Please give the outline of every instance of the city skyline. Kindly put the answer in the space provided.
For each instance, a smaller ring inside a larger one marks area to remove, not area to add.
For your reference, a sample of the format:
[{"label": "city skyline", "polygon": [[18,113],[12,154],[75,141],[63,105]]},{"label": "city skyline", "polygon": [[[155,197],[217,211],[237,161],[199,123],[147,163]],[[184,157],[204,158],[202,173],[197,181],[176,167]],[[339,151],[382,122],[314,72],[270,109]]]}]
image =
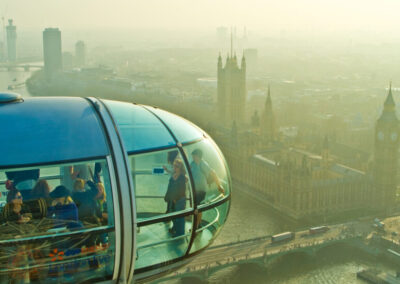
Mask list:
[{"label": "city skyline", "polygon": [[[348,1],[287,0],[278,2],[254,0],[243,2],[225,0],[217,2],[208,0],[203,2],[172,0],[167,2],[158,0],[128,2],[130,1],[122,1],[113,2],[104,0],[98,1],[56,1],[45,0],[35,1],[20,0],[16,1],[2,1],[0,8],[0,14],[7,18],[14,18],[21,28],[42,28],[50,26],[56,26],[63,30],[69,28],[133,28],[145,29],[206,30],[220,25],[233,26],[246,26],[250,29],[258,32],[267,31],[293,30],[315,32],[321,31],[325,33],[356,30],[385,31],[395,32],[400,25],[396,19],[396,12],[400,6],[399,2],[392,0],[386,0],[381,2],[356,0]],[[96,8],[96,14],[90,13]],[[75,14],[72,19],[70,14]],[[46,13],[46,17],[41,16]]]}]

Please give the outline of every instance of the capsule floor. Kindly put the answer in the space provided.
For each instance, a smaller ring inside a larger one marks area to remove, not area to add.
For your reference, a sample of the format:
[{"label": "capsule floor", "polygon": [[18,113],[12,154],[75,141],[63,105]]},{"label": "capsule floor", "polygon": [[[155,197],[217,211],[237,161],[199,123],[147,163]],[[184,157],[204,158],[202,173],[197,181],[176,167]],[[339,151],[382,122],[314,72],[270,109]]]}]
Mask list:
[{"label": "capsule floor", "polygon": [[[167,222],[159,223],[140,228],[137,241],[137,257],[135,267],[137,269],[162,263],[182,256],[186,253],[190,239],[192,224],[192,222],[186,221],[185,224],[185,230],[186,234],[180,238],[173,238],[169,230],[172,226],[172,222]],[[192,246],[191,252],[193,252],[203,248],[211,242],[213,235],[212,230],[206,229],[198,233]]]}]

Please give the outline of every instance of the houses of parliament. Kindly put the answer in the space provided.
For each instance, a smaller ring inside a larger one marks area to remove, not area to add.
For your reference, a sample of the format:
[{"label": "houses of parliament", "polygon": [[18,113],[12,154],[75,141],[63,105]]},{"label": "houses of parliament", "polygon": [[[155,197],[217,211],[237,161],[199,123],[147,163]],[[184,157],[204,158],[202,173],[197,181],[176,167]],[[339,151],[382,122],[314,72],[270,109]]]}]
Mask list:
[{"label": "houses of parliament", "polygon": [[320,141],[320,151],[315,153],[295,143],[288,143],[279,138],[273,107],[270,89],[268,88],[264,109],[260,116],[255,112],[250,122],[245,122],[246,92],[246,60],[242,57],[240,68],[235,55],[227,57],[225,66],[222,65],[222,57],[218,57],[218,83],[217,108],[219,117],[218,126],[213,128],[212,134],[221,146],[231,170],[233,180],[248,187],[275,209],[295,219],[305,219],[318,216],[348,216],[354,212],[366,213],[381,212],[388,214],[396,209],[397,172],[399,139],[399,122],[396,116],[394,99],[390,87],[387,95],[382,113],[375,125],[374,152],[366,169],[357,169],[337,160],[332,154],[328,135]]}]

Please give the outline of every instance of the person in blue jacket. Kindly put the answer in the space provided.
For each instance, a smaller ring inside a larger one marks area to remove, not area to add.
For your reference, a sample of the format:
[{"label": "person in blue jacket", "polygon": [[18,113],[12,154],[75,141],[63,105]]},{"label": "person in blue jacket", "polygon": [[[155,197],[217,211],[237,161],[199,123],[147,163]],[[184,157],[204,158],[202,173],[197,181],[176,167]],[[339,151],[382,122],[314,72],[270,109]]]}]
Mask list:
[{"label": "person in blue jacket", "polygon": [[53,200],[50,207],[48,209],[48,215],[55,220],[55,228],[59,227],[63,227],[65,226],[69,229],[73,229],[81,227],[81,223],[79,222],[78,215],[78,210],[76,205],[70,196],[70,192],[65,186],[61,185],[55,188],[50,194],[50,196]]}]

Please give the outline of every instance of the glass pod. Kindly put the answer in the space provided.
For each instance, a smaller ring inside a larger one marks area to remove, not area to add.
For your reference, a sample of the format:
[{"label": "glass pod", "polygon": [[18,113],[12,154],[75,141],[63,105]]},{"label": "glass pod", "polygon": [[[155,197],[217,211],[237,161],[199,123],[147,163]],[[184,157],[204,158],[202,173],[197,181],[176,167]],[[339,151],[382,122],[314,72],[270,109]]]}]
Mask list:
[{"label": "glass pod", "polygon": [[0,131],[3,135],[0,141],[0,278],[5,281],[16,279],[23,281],[71,282],[116,280],[129,282],[159,275],[184,264],[196,254],[210,245],[226,221],[231,195],[231,183],[228,168],[222,154],[212,139],[196,126],[182,118],[160,109],[136,104],[90,98],[21,98],[16,95],[0,95]]}]

